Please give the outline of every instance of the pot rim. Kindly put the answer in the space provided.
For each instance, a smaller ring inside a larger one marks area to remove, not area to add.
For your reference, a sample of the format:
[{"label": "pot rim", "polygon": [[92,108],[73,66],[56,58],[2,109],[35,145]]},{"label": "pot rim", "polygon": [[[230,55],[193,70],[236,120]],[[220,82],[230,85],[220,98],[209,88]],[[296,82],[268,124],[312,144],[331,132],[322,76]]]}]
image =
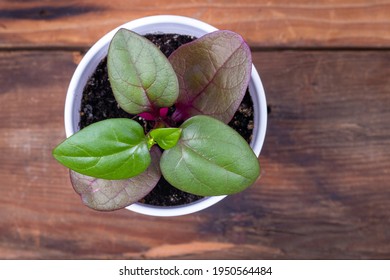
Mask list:
[{"label": "pot rim", "polygon": [[[76,69],[72,77],[67,93],[65,104],[65,112],[64,116],[66,137],[68,137],[79,130],[78,124],[79,120],[79,111],[83,89],[88,79],[102,59],[106,56],[111,39],[120,28],[124,28],[135,31],[140,34],[153,33],[172,33],[190,35],[198,37],[211,32],[218,30],[217,28],[199,20],[183,16],[169,15],[159,15],[140,18],[121,25],[106,34],[92,46],[82,59]],[[249,89],[254,106],[254,122],[255,124],[251,146],[257,157],[259,156],[265,137],[267,122],[267,107],[264,89],[258,73],[253,63],[251,77],[249,84]],[[202,210],[211,206],[224,199],[226,195],[222,196],[218,196],[206,197],[192,203],[178,206],[155,206],[139,203],[135,203],[125,208],[144,215],[165,217],[170,216],[177,216],[189,214]]]}]

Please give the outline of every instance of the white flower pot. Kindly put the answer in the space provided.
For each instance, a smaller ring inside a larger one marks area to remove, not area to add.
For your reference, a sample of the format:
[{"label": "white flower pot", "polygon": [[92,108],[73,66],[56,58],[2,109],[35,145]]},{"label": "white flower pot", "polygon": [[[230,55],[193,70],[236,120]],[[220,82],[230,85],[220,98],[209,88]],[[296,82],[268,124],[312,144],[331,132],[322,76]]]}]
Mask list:
[{"label": "white flower pot", "polygon": [[[149,33],[172,33],[188,35],[199,37],[205,34],[217,30],[217,28],[203,22],[188,17],[165,15],[141,18],[124,24],[120,26],[108,33],[92,46],[80,62],[71,80],[67,93],[65,108],[65,123],[66,137],[70,136],[79,130],[79,124],[80,118],[79,113],[84,86],[89,78],[93,73],[100,62],[107,54],[110,41],[119,28],[125,28],[136,32],[142,35]],[[267,121],[267,108],[264,90],[259,76],[254,66],[252,66],[252,72],[249,87],[250,94],[254,105],[254,125],[253,138],[251,146],[257,156],[259,156],[265,137]],[[188,214],[196,212],[215,204],[227,196],[215,196],[204,198],[190,204],[179,206],[166,207],[154,206],[138,203],[132,204],[126,208],[138,213],[155,216],[176,216]]]}]

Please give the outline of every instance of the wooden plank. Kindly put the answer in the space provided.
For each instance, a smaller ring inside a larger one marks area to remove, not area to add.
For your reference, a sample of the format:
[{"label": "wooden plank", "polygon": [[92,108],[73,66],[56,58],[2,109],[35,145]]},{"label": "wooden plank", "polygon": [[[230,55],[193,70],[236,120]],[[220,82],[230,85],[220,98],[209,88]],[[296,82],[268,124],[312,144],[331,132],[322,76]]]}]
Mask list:
[{"label": "wooden plank", "polygon": [[71,188],[66,170],[51,157],[51,149],[64,138],[63,107],[67,85],[76,65],[74,61],[80,54],[62,51],[0,52],[0,191],[0,259],[62,258],[135,259],[145,258],[192,259],[331,258],[390,258],[390,149],[389,107],[390,103],[390,51],[346,52],[309,51],[299,52],[254,52],[254,62],[262,76],[270,109],[267,137],[260,159],[263,169],[261,179],[247,191],[227,198],[217,205],[200,213],[176,218],[157,218],[144,216],[125,210],[108,213],[95,212],[83,206]]},{"label": "wooden plank", "polygon": [[67,1],[9,1],[0,2],[0,48],[59,47],[89,47],[107,32],[124,23],[140,17],[161,14],[170,14],[187,16],[202,20],[222,29],[229,29],[242,34],[252,47],[357,47],[388,48],[390,44],[390,1],[384,0],[362,0],[314,1],[300,0],[296,1],[282,0],[261,1],[257,0],[180,1],[168,0],[148,1],[138,0],[134,1],[120,0],[105,1],[101,0]]},{"label": "wooden plank", "polygon": [[385,258],[389,257],[388,235],[389,225],[383,221],[389,221],[390,207],[388,202],[390,198],[390,151],[388,147],[390,136],[390,82],[387,78],[390,74],[390,52],[284,52],[267,55],[256,54],[255,60],[260,69],[267,93],[268,103],[271,111],[267,136],[262,158],[264,166],[264,177],[258,182],[262,190],[254,193],[252,199],[262,205],[261,227],[273,237],[276,244],[282,244],[283,252],[295,251],[299,258]]}]

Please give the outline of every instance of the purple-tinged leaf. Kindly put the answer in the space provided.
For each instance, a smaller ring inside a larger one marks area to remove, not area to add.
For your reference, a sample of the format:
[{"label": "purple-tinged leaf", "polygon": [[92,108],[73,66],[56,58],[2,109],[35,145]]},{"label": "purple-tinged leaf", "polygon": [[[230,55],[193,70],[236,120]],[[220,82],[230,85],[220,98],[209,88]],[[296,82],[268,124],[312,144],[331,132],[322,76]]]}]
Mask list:
[{"label": "purple-tinged leaf", "polygon": [[144,119],[148,121],[154,121],[156,118],[157,117],[153,114],[148,112],[144,112],[137,115]]},{"label": "purple-tinged leaf", "polygon": [[164,118],[168,115],[169,109],[170,108],[165,107],[164,108],[160,108],[159,113],[162,118]]},{"label": "purple-tinged leaf", "polygon": [[252,65],[250,49],[239,34],[229,31],[217,31],[208,34],[190,43],[180,46],[169,58],[171,63],[178,77],[179,83],[179,97],[175,104],[176,108],[173,118],[177,121],[186,119],[199,114],[208,115],[227,123],[231,120],[234,114],[238,108],[246,91],[250,78]]},{"label": "purple-tinged leaf", "polygon": [[178,92],[178,82],[174,71],[168,60],[162,52],[151,42],[145,38],[131,31],[124,29],[120,29],[114,36],[110,44],[107,61],[108,71],[111,86],[116,100],[122,109],[131,114],[138,114],[142,112],[152,112],[162,107],[169,107],[173,105],[177,98]]},{"label": "purple-tinged leaf", "polygon": [[148,121],[156,121],[159,119],[164,119],[166,118],[168,114],[169,108],[165,107],[163,108],[158,109],[160,110],[155,110],[152,112],[144,112],[137,115]]},{"label": "purple-tinged leaf", "polygon": [[159,168],[159,162],[161,155],[161,153],[157,147],[153,147],[151,151],[152,162],[146,171],[135,177],[123,180],[108,180],[95,178],[80,174],[74,171],[70,170],[71,181],[75,190],[81,197],[84,204],[92,209],[104,211],[110,211],[120,209],[138,201],[144,197],[155,187],[161,176]]}]

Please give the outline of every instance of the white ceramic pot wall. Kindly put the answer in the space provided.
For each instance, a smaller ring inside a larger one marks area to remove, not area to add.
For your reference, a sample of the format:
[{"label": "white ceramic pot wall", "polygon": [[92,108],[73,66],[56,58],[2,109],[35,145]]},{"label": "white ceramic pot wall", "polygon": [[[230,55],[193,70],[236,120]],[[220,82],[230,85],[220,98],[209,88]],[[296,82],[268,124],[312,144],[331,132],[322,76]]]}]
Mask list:
[{"label": "white ceramic pot wall", "polygon": [[[93,73],[100,62],[107,54],[110,41],[119,28],[125,28],[143,35],[149,33],[172,33],[188,35],[199,37],[205,34],[217,30],[217,28],[203,22],[188,17],[164,15],[141,18],[124,24],[108,33],[92,46],[80,62],[71,80],[67,93],[65,108],[65,123],[66,137],[70,136],[79,130],[79,122],[80,118],[79,113],[84,86],[89,78]],[[265,137],[267,121],[267,108],[264,90],[259,76],[254,66],[252,66],[252,72],[249,84],[249,89],[254,105],[254,125],[253,138],[251,146],[257,156],[259,156]],[[126,208],[138,213],[155,216],[176,216],[188,214],[196,212],[215,204],[227,196],[214,196],[204,198],[195,202],[181,206],[163,207],[154,206],[138,203],[132,204]]]}]

